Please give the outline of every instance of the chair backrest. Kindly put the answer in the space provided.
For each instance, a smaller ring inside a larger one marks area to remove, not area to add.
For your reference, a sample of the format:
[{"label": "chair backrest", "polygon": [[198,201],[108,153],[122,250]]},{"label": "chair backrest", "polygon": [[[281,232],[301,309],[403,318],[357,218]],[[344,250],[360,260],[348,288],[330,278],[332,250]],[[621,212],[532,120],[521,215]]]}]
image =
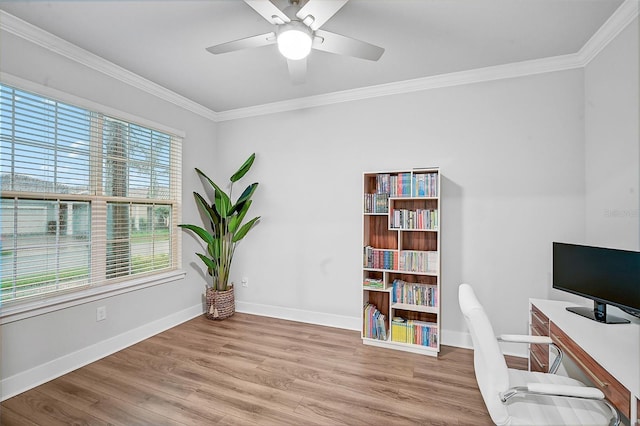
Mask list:
[{"label": "chair backrest", "polygon": [[482,306],[479,302],[472,287],[464,283],[459,286],[458,296],[460,308],[463,314],[471,335],[474,349],[474,366],[476,379],[486,406],[493,421],[497,424],[503,424],[509,420],[509,414],[507,409],[500,399],[500,393],[506,391],[509,387],[508,369],[503,355],[490,322]]}]

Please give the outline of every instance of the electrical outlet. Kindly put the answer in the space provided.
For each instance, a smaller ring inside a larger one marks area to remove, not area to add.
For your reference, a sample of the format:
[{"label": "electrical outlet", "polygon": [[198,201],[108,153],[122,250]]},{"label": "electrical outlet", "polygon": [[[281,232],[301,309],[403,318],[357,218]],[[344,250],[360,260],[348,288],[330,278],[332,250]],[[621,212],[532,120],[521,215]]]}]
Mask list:
[{"label": "electrical outlet", "polygon": [[247,288],[248,286],[248,277],[243,277],[241,281],[242,287],[243,287]]},{"label": "electrical outlet", "polygon": [[96,321],[102,321],[106,319],[107,317],[106,306],[100,306],[102,307],[98,307],[96,311]]}]

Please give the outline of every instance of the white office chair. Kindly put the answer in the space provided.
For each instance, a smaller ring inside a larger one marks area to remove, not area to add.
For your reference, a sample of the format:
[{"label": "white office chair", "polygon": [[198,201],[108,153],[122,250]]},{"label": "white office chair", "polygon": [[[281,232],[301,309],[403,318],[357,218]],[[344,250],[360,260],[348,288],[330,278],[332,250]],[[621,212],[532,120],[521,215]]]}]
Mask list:
[{"label": "white office chair", "polygon": [[[604,394],[597,388],[587,387],[582,383],[568,377],[547,373],[532,372],[512,369],[508,368],[489,320],[482,306],[477,299],[471,285],[461,284],[459,288],[459,304],[472,337],[474,352],[474,366],[477,382],[489,413],[495,425],[524,425],[528,426],[541,425],[553,426],[568,425],[619,425],[620,418],[615,408],[604,399]],[[547,341],[539,336],[518,336],[510,335],[508,340],[530,343],[530,337],[534,337],[535,343],[551,343],[551,338]]]}]

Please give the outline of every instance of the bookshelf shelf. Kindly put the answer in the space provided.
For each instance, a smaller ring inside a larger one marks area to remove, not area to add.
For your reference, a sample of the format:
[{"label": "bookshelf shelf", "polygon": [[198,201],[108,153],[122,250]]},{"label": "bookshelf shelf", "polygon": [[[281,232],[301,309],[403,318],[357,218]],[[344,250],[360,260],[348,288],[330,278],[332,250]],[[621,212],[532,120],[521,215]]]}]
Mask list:
[{"label": "bookshelf shelf", "polygon": [[413,304],[399,303],[393,303],[391,307],[394,309],[413,311],[437,314],[439,309],[436,307],[417,305]]},{"label": "bookshelf shelf", "polygon": [[429,347],[420,345],[405,343],[391,341],[387,339],[383,341],[375,339],[367,338],[363,338],[363,343],[371,346],[375,346],[382,347],[390,349],[399,350],[420,354],[437,357],[438,355],[439,349]]},{"label": "bookshelf shelf", "polygon": [[439,276],[439,273],[434,271],[423,271],[425,272],[417,271],[397,270],[399,271],[395,271],[395,272],[407,274],[421,275],[424,276],[431,276],[435,277]]},{"label": "bookshelf shelf", "polygon": [[439,197],[391,197],[388,199],[392,201],[397,200],[438,200]]},{"label": "bookshelf shelf", "polygon": [[367,286],[363,286],[363,290],[372,291],[383,292],[387,292],[387,294],[390,290],[387,288],[382,288]]},{"label": "bookshelf shelf", "polygon": [[397,171],[365,172],[363,176],[363,274],[362,296],[363,316],[362,338],[364,344],[377,346],[434,356],[438,355],[440,348],[440,237],[440,218],[441,214],[440,195],[441,178],[439,168],[429,168]]}]

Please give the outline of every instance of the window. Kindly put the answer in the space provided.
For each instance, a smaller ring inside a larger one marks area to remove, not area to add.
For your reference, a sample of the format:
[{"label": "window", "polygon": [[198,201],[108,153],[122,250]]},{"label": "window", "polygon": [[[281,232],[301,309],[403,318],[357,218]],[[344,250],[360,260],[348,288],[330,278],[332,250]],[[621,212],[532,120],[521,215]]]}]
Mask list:
[{"label": "window", "polygon": [[1,276],[0,303],[14,303],[99,286],[177,269],[179,260],[176,222],[180,209],[180,137],[61,102],[5,85],[0,85],[0,268]]}]

